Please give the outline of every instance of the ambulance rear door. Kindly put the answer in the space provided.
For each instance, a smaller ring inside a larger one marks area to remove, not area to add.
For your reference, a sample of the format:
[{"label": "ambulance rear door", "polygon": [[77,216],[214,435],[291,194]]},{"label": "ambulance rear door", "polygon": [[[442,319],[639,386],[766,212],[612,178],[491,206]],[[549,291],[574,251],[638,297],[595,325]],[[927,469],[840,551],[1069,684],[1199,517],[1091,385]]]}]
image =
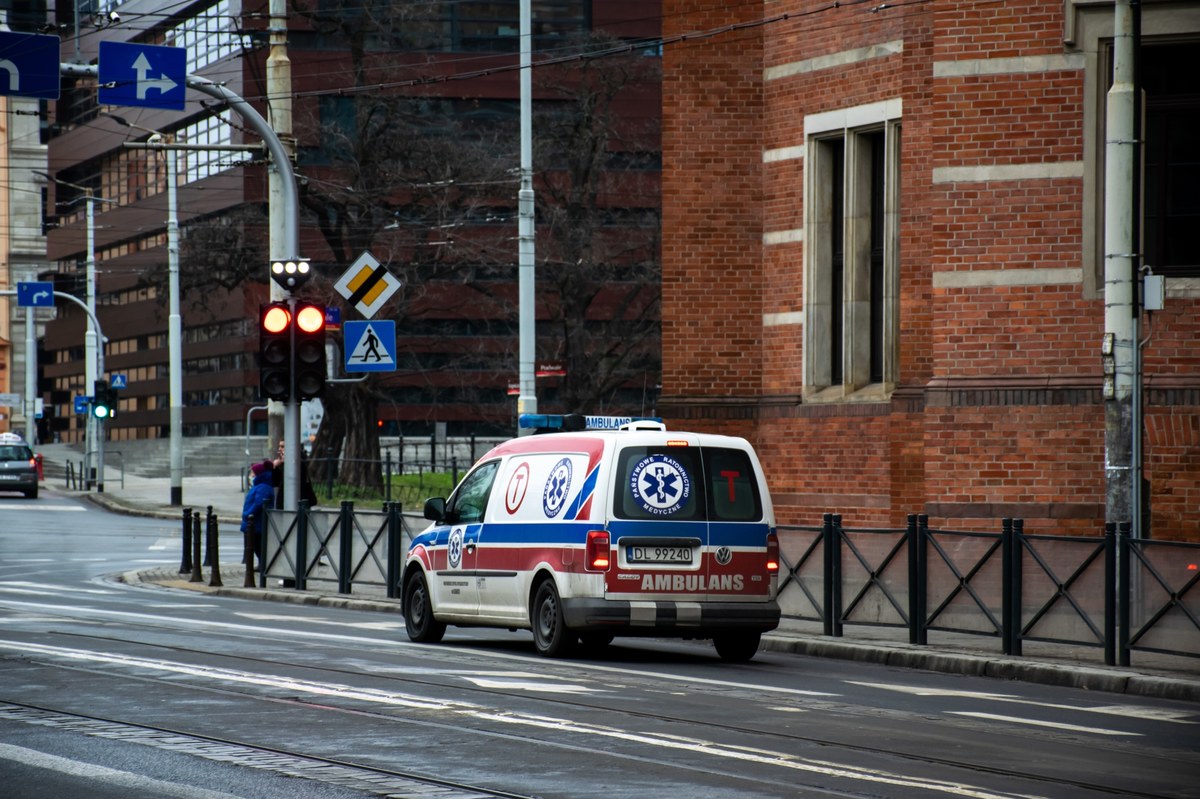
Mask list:
[{"label": "ambulance rear door", "polygon": [[701,601],[707,595],[709,534],[701,453],[694,436],[683,434],[668,443],[660,437],[653,443],[627,442],[616,451],[611,515],[607,526],[614,558],[606,577],[606,596],[611,599],[644,600]]},{"label": "ambulance rear door", "polygon": [[761,469],[748,447],[729,445],[706,445],[701,448],[706,482],[707,514],[709,525],[708,598],[726,601],[764,601],[773,597],[773,573],[769,570],[767,544],[769,534],[773,532],[774,522],[769,498],[762,481]]}]

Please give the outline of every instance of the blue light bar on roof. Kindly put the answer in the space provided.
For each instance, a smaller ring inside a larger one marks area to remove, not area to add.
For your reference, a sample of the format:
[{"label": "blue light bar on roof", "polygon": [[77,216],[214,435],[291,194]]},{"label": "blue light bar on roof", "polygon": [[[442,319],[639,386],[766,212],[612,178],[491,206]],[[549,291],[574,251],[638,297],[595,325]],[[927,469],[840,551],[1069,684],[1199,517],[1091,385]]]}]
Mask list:
[{"label": "blue light bar on roof", "polygon": [[566,415],[546,414],[521,414],[518,420],[519,427],[527,429],[560,430],[576,431],[585,429],[592,430],[618,430],[624,425],[644,421],[662,423],[662,419],[657,417],[603,416],[582,416],[575,414]]}]

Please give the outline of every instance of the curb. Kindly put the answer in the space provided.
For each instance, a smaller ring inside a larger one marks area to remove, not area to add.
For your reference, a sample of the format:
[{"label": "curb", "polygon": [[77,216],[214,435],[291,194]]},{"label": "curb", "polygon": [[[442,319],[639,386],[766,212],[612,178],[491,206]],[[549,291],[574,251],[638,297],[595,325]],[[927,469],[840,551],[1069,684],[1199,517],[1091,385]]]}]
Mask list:
[{"label": "curb", "polygon": [[[910,646],[855,642],[800,634],[775,632],[763,636],[761,650],[814,657],[861,662],[887,666],[1096,691],[1200,703],[1200,680],[1189,680],[1102,667],[1069,665],[952,651],[928,651]],[[194,590],[223,597],[396,614],[403,612],[399,601],[336,596],[282,588],[252,588],[241,586],[214,586],[182,580],[177,572],[156,569],[125,572],[116,578],[122,583],[150,585],[168,590]]]},{"label": "curb", "polygon": [[[192,507],[195,512],[196,506],[180,506],[174,510],[151,508],[126,503],[107,495],[88,492],[82,492],[74,495],[104,509],[130,516],[145,518],[153,518],[167,520],[181,521],[184,507]],[[220,524],[240,525],[242,519],[230,516],[218,514],[217,519]],[[202,514],[207,506],[199,506]]]}]

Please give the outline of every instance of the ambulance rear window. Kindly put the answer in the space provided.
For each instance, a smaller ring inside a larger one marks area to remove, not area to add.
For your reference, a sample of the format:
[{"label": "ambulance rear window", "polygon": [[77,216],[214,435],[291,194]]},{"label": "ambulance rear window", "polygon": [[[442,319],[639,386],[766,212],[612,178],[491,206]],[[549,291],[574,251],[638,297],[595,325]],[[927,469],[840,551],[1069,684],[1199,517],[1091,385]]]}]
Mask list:
[{"label": "ambulance rear window", "polygon": [[620,451],[617,462],[617,480],[614,495],[614,516],[629,519],[662,519],[674,521],[758,521],[762,516],[761,502],[751,462],[746,452],[734,448],[660,447],[628,447]]},{"label": "ambulance rear window", "polygon": [[709,519],[713,521],[758,521],[763,514],[756,478],[748,455],[744,450],[717,448],[704,448],[705,470],[707,476]]}]

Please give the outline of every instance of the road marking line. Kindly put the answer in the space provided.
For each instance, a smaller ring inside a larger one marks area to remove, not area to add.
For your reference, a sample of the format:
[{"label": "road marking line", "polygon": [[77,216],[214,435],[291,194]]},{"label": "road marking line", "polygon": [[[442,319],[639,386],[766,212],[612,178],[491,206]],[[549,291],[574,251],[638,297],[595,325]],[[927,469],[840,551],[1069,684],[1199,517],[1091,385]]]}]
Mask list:
[{"label": "road marking line", "polygon": [[546,731],[601,737],[741,762],[869,783],[919,789],[970,799],[1034,799],[1032,795],[994,791],[951,781],[917,777],[826,761],[807,759],[784,752],[730,746],[703,739],[638,732],[558,718],[495,709],[472,703],[431,699],[412,695],[226,669],[35,644],[21,641],[0,642],[0,649],[19,651],[26,656],[39,654],[71,660],[162,671],[202,679],[226,681],[318,696],[331,696],[411,709],[442,712],[494,723],[529,726]]},{"label": "road marking line", "polygon": [[283,615],[262,614],[239,612],[234,615],[258,621],[284,621],[292,623],[300,622],[319,625],[327,625],[339,627],[346,627],[369,630],[390,631],[404,628],[404,622],[372,622],[350,623],[310,617],[298,617]]},{"label": "road marking line", "polygon": [[463,675],[463,679],[480,687],[504,690],[524,690],[542,693],[563,694],[582,694],[607,692],[606,689],[594,688],[576,683],[556,682],[542,678],[531,678],[525,680],[501,677]]},{"label": "road marking line", "polygon": [[43,592],[58,595],[66,593],[76,593],[102,595],[111,595],[118,593],[110,589],[88,589],[49,583],[38,583],[26,581],[0,581],[0,591],[10,587],[14,589],[19,588],[29,589],[34,592]]},{"label": "road marking line", "polygon": [[1043,702],[1023,698],[1015,695],[950,689],[942,689],[886,683],[846,681],[850,684],[921,696],[975,699],[1029,705],[1060,710],[1068,710],[1183,724],[1197,724],[1196,714],[1192,712],[1126,705],[1085,706]]},{"label": "road marking line", "polygon": [[1007,722],[1015,724],[1037,726],[1084,733],[1114,736],[1121,736],[1144,737],[1140,733],[1089,727],[1064,723],[1030,719],[981,712],[963,711],[946,711],[950,715],[956,715],[965,716],[987,720]]},{"label": "road marking line", "polygon": [[[124,612],[91,607],[69,606],[13,600],[1,603],[4,607],[64,613],[80,616],[110,618],[126,618],[140,621],[145,620],[183,625],[204,629],[230,630],[242,635],[278,635],[288,638],[296,638],[299,634],[296,629],[261,626],[249,626],[244,623],[219,622],[149,614]],[[731,689],[746,689],[759,695],[766,693],[810,697],[837,697],[841,694],[777,686],[755,685],[710,678],[676,675],[594,664],[576,663],[572,667],[578,670],[638,677],[651,677],[659,681],[673,681],[688,685],[708,685]],[[307,631],[301,635],[308,640],[318,639],[322,641],[396,648],[422,648],[426,645],[397,640],[383,640],[366,637]],[[489,659],[528,663],[528,656],[472,648],[463,650],[485,654]],[[298,617],[286,616],[287,621],[294,622]]]},{"label": "road marking line", "polygon": [[0,512],[7,510],[16,511],[33,511],[54,512],[58,511],[65,512],[81,512],[85,510],[84,507],[71,505],[46,505],[42,504],[34,505],[12,505],[0,504]]},{"label": "road marking line", "polygon": [[96,780],[141,794],[180,799],[238,799],[235,795],[196,787],[182,785],[128,772],[45,753],[36,750],[0,743],[0,759],[16,762],[29,766],[66,775]]}]

